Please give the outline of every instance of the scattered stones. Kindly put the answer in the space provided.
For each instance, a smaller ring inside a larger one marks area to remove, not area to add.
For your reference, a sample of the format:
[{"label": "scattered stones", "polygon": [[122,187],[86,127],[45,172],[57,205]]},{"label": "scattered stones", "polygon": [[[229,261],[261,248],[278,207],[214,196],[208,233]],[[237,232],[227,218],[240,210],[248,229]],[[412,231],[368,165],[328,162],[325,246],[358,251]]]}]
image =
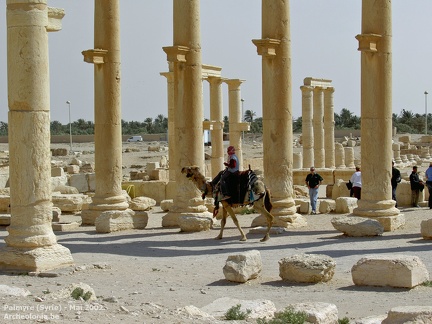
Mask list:
[{"label": "scattered stones", "polygon": [[224,274],[226,279],[230,281],[244,283],[251,279],[254,279],[258,277],[262,270],[262,264],[260,252],[257,250],[252,250],[242,253],[228,256],[226,263],[223,269]]},{"label": "scattered stones", "polygon": [[309,283],[326,282],[332,279],[335,271],[336,263],[331,257],[325,255],[315,254],[298,254],[285,258],[279,261],[279,275],[284,281],[295,282]]}]

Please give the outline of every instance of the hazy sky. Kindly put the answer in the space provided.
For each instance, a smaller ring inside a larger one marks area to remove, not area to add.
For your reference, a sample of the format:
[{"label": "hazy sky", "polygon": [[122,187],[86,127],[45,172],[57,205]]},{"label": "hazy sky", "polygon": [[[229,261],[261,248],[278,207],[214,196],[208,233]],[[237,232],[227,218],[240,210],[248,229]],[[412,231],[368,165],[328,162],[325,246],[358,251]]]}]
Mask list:
[{"label": "hazy sky", "polygon": [[[360,54],[355,36],[361,33],[361,0],[290,0],[292,71],[292,106],[294,119],[301,116],[301,86],[305,77],[332,79],[335,89],[334,98],[335,112],[339,113],[344,107],[360,116]],[[163,47],[172,45],[172,0],[120,0],[121,11],[122,119],[129,121],[142,121],[148,117],[153,118],[160,114],[167,116],[167,94],[166,79],[158,73],[167,71],[168,67]],[[262,117],[261,80],[261,58],[251,40],[261,38],[261,0],[201,0],[201,39],[203,63],[222,67],[222,77],[247,80],[242,85],[241,90],[245,110],[249,109]],[[94,120],[93,85],[93,65],[83,62],[82,50],[93,49],[93,28],[94,0],[47,0],[50,7],[65,8],[66,14],[63,20],[63,30],[49,35],[51,92],[51,120],[57,120],[64,124],[68,123],[68,109],[67,100],[71,101],[71,119]],[[393,112],[400,113],[403,108],[422,115],[425,111],[425,91],[432,92],[432,0],[393,0]],[[7,122],[6,25],[6,0],[0,8],[0,120]],[[204,104],[204,116],[209,118],[209,82],[203,82]],[[228,114],[228,89],[225,83],[223,89],[224,115]],[[431,101],[428,112],[432,112],[432,99]]]}]

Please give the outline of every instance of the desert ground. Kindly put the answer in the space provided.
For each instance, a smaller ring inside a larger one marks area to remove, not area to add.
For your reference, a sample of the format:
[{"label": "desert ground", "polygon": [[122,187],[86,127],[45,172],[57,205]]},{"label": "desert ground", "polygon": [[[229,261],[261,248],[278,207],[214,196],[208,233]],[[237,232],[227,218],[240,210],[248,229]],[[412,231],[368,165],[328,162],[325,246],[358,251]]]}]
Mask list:
[{"label": "desert ground", "polygon": [[[428,208],[400,208],[406,219],[406,226],[392,232],[385,232],[382,236],[355,238],[345,237],[331,226],[331,219],[342,215],[330,214],[305,215],[308,225],[302,228],[286,230],[283,234],[273,234],[268,242],[260,242],[262,234],[249,234],[250,225],[257,214],[241,215],[239,219],[248,237],[248,242],[239,242],[240,234],[229,218],[223,240],[213,240],[219,232],[217,225],[209,231],[193,233],[181,233],[178,228],[161,228],[161,219],[165,214],[157,205],[149,213],[149,223],[145,229],[105,234],[98,234],[92,226],[83,227],[67,232],[56,232],[58,242],[70,250],[75,262],[74,266],[34,276],[23,273],[0,273],[0,323],[180,323],[213,323],[222,322],[224,312],[239,300],[271,300],[279,311],[291,304],[306,302],[322,302],[336,305],[340,318],[349,318],[351,323],[367,323],[361,319],[371,316],[385,315],[392,308],[405,305],[430,306],[432,288],[421,285],[411,289],[384,287],[361,287],[353,285],[351,267],[364,256],[374,254],[409,255],[418,256],[430,272],[432,271],[432,241],[424,240],[420,234],[420,222],[432,218],[432,211]],[[327,283],[309,284],[295,284],[282,281],[279,275],[279,260],[300,253],[324,254],[333,258],[337,264],[334,278]],[[226,281],[222,270],[228,256],[250,250],[259,250],[263,263],[262,273],[258,278],[242,284]],[[136,147],[139,151],[122,154],[125,174],[148,161],[158,161],[163,153],[146,152],[145,148],[148,143],[125,143],[123,148]],[[98,300],[87,302],[66,297],[60,298],[58,293],[73,283],[83,283],[93,287]],[[185,310],[185,306],[194,306],[200,309],[224,297],[233,299],[230,304],[207,317]],[[92,152],[91,143],[77,145],[82,161],[91,161]],[[28,296],[11,296],[3,293],[3,285],[28,291]],[[252,138],[245,147],[246,154],[260,155],[259,143]],[[0,247],[4,246],[4,238],[8,233],[5,226],[0,226]],[[61,215],[61,221],[79,220],[79,215]],[[241,322],[256,323],[250,319]]]}]

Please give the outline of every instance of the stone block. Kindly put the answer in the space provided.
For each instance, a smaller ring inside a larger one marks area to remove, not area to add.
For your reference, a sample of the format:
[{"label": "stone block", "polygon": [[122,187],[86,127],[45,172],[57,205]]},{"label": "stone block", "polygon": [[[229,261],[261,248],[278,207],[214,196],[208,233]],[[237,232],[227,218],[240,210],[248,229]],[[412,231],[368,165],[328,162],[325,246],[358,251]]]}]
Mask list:
[{"label": "stone block", "polygon": [[380,222],[374,219],[352,216],[342,216],[340,217],[336,217],[331,220],[331,222],[334,228],[348,236],[353,237],[376,236],[382,235],[384,231],[384,227],[382,226]]},{"label": "stone block", "polygon": [[125,210],[111,211],[107,211],[103,212],[97,217],[95,221],[96,231],[99,233],[108,233],[118,231],[133,229],[143,229],[147,226],[148,220],[148,213],[143,211],[141,212],[135,212],[130,209]]},{"label": "stone block", "polygon": [[295,282],[309,283],[326,282],[332,279],[335,271],[336,263],[331,257],[319,254],[297,254],[290,257],[279,260],[279,275],[284,281]]},{"label": "stone block", "polygon": [[11,215],[7,214],[4,214],[0,215],[0,226],[9,226],[10,224],[11,219]]},{"label": "stone block", "polygon": [[[399,207],[407,207],[412,206],[411,200],[412,194],[410,183],[410,182],[405,180],[401,180],[396,189],[396,193],[397,203]],[[420,191],[419,200],[420,203],[425,201],[425,195],[427,192],[427,188],[425,188],[421,193]]]},{"label": "stone block", "polygon": [[146,171],[149,175],[153,170],[160,168],[160,166],[159,162],[148,162],[146,165]]},{"label": "stone block", "polygon": [[80,170],[80,167],[77,165],[68,165],[67,168],[67,173],[70,174],[78,174]]},{"label": "stone block", "polygon": [[65,174],[63,168],[59,167],[52,167],[51,170],[51,177],[64,176]]},{"label": "stone block", "polygon": [[212,218],[212,214],[207,212],[203,213],[191,214],[186,215],[182,215],[178,217],[178,225],[180,228],[181,232],[195,232],[206,231],[210,230],[213,222]]},{"label": "stone block", "polygon": [[320,200],[319,208],[319,212],[325,214],[326,214],[330,213],[336,210],[336,203],[334,200],[324,199],[325,200]]},{"label": "stone block", "polygon": [[352,278],[355,285],[362,286],[386,286],[406,288],[412,288],[428,280],[429,280],[429,274],[427,269],[421,260],[417,256],[399,255],[392,254],[390,255],[371,255],[360,259],[351,269]]},{"label": "stone block", "polygon": [[54,207],[59,207],[62,212],[66,212],[75,213],[81,211],[82,209],[83,204],[86,199],[86,196],[82,194],[53,194],[52,197],[52,202]]},{"label": "stone block", "polygon": [[382,324],[417,323],[432,323],[432,306],[400,306],[391,309],[388,313],[386,318],[381,322]]},{"label": "stone block", "polygon": [[289,307],[292,307],[293,310],[297,312],[303,312],[307,314],[306,323],[338,323],[338,311],[337,306],[333,304],[320,302],[314,303],[300,303],[290,304]]},{"label": "stone block", "polygon": [[305,200],[307,199],[298,201],[300,205],[299,212],[301,214],[310,214],[312,210],[311,207],[310,201],[309,199]]},{"label": "stone block", "polygon": [[8,195],[0,195],[0,212],[8,212],[10,207],[10,196]]},{"label": "stone block", "polygon": [[354,208],[358,207],[357,206],[357,199],[352,197],[340,197],[336,199],[336,208],[335,212],[338,213],[342,214],[347,213],[352,213]]},{"label": "stone block", "polygon": [[225,278],[230,281],[243,283],[249,280],[254,279],[258,277],[262,270],[262,262],[260,252],[257,250],[252,250],[241,253],[228,256],[223,271]]},{"label": "stone block", "polygon": [[432,239],[432,219],[427,219],[429,220],[423,220],[421,223],[421,236],[425,239]]},{"label": "stone block", "polygon": [[71,231],[79,228],[81,224],[78,222],[54,222],[53,221],[52,226],[53,231],[60,231],[64,232],[67,231]]},{"label": "stone block", "polygon": [[332,189],[333,189],[330,197],[334,200],[335,200],[340,197],[350,197],[350,191],[345,184],[349,182],[341,179],[336,179],[334,184]]},{"label": "stone block", "polygon": [[409,135],[403,135],[405,136],[400,136],[399,138],[399,142],[401,142],[405,144],[407,144],[411,143],[411,136]]},{"label": "stone block", "polygon": [[155,169],[149,172],[150,178],[150,180],[159,180],[168,181],[168,170],[159,168],[160,169]]},{"label": "stone block", "polygon": [[[125,185],[134,185],[135,189],[135,196],[139,197],[140,196],[148,197],[154,199],[156,202],[156,204],[160,204],[161,201],[167,199],[166,194],[167,181],[128,181],[122,182],[122,186]],[[175,197],[176,193],[174,191],[174,195],[171,199]]]},{"label": "stone block", "polygon": [[421,135],[420,142],[423,143],[432,143],[432,135],[423,135],[422,137]]},{"label": "stone block", "polygon": [[162,200],[160,203],[160,207],[162,211],[166,212],[170,210],[170,209],[173,205],[173,199],[165,199],[167,200]]},{"label": "stone block", "polygon": [[69,185],[73,187],[77,188],[80,193],[84,193],[90,191],[90,188],[88,176],[87,174],[74,174],[70,176],[69,181]]}]

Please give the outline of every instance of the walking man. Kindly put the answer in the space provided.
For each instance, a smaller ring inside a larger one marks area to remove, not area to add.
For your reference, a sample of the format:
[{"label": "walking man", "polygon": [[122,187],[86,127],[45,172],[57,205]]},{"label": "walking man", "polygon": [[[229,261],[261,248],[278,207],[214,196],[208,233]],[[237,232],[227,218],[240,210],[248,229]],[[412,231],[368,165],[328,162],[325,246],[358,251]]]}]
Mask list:
[{"label": "walking man", "polygon": [[310,168],[310,172],[307,176],[305,180],[305,182],[309,190],[310,202],[312,210],[312,214],[316,214],[316,207],[317,203],[319,186],[320,186],[323,180],[323,179],[319,174],[315,172],[315,167],[313,166],[311,167]]}]

